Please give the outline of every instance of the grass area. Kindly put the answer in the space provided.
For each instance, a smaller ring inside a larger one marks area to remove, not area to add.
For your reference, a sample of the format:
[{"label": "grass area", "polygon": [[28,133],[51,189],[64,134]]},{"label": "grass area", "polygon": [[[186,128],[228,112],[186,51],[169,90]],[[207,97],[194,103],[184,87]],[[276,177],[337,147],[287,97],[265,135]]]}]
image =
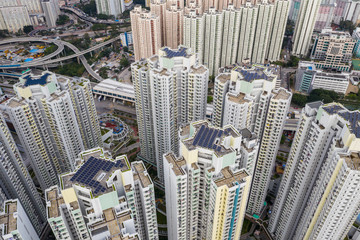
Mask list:
[{"label": "grass area", "polygon": [[107,129],[101,128],[101,135],[104,135],[110,131],[111,130]]},{"label": "grass area", "polygon": [[165,215],[164,215],[159,212],[157,212],[157,220],[158,224],[167,224],[167,220]]},{"label": "grass area", "polygon": [[242,229],[241,234],[244,234],[249,232],[251,228],[253,223],[247,219],[244,219],[244,221]]},{"label": "grass area", "polygon": [[110,137],[108,138],[104,141],[106,144],[109,144],[111,139],[111,137]]}]

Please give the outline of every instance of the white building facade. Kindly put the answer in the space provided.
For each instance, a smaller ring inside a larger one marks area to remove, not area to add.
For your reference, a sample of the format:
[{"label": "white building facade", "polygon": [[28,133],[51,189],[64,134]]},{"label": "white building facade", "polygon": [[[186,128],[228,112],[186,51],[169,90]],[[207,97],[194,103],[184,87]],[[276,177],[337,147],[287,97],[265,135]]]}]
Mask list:
[{"label": "white building facade", "polygon": [[206,115],[206,110],[208,75],[208,69],[202,65],[198,64],[197,55],[190,52],[190,50],[184,47],[174,50],[165,47],[159,50],[159,54],[147,59],[132,64],[132,75],[134,79],[136,103],[137,117],[140,140],[141,156],[158,167],[158,175],[162,181],[163,172],[162,167],[162,157],[166,152],[171,151],[176,152],[178,147],[177,130],[180,125],[193,121],[204,119]]},{"label": "white building facade", "polygon": [[251,181],[251,177],[245,168],[241,168],[240,164],[241,158],[245,163],[247,160],[241,149],[242,142],[248,140],[252,142],[246,151],[251,149],[257,155],[257,138],[251,139],[243,136],[231,126],[223,128],[214,128],[205,121],[198,121],[184,127],[180,131],[180,157],[178,158],[171,152],[164,155],[165,185],[166,206],[167,212],[168,235],[170,239],[192,239],[196,238],[207,239],[239,239],[247,204]]},{"label": "white building facade", "polygon": [[269,223],[269,229],[276,239],[340,239],[344,238],[357,217],[360,206],[360,202],[357,197],[359,193],[359,167],[359,115],[358,111],[351,112],[339,104],[334,104],[323,105],[320,101],[306,105],[303,111],[284,174]]}]

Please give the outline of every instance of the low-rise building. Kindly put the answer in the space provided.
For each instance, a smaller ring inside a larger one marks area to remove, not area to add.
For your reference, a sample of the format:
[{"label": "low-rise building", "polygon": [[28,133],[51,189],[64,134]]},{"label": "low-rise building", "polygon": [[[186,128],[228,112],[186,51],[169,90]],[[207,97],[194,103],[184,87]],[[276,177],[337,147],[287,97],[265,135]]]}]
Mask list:
[{"label": "low-rise building", "polygon": [[311,59],[314,60],[315,66],[322,69],[335,69],[339,71],[345,71],[349,72],[351,68],[351,61],[353,52],[356,42],[356,40],[351,36],[349,32],[335,31],[327,28],[322,30],[322,31],[317,37],[314,44],[311,55]]}]

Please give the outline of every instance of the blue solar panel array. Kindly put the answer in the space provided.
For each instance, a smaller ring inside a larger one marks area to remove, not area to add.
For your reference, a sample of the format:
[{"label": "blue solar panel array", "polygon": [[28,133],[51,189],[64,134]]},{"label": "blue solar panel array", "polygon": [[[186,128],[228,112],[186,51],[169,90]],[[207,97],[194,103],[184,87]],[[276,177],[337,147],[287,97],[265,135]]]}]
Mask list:
[{"label": "blue solar panel array", "polygon": [[221,147],[215,144],[215,139],[221,137],[224,132],[227,136],[228,135],[230,130],[228,129],[224,131],[222,130],[211,128],[206,127],[208,126],[202,125],[196,134],[196,135],[193,142],[193,146],[198,146],[210,149],[214,149],[216,151],[220,151]]},{"label": "blue solar panel array", "polygon": [[351,128],[353,132],[357,138],[360,138],[360,112],[358,111],[354,112],[350,112],[346,111],[348,112],[342,112],[338,114],[343,117],[346,120],[350,122]]},{"label": "blue solar panel array", "polygon": [[263,74],[258,74],[256,71],[255,73],[253,72],[247,71],[243,69],[241,69],[240,73],[243,75],[244,79],[244,80],[249,82],[253,80],[259,79],[263,79],[267,80],[268,78],[268,76],[266,74],[262,73]]},{"label": "blue solar panel array", "polygon": [[345,110],[342,106],[336,105],[332,105],[328,106],[323,108],[323,109],[330,114],[335,114],[339,112],[340,111]]},{"label": "blue solar panel array", "polygon": [[24,86],[27,87],[33,85],[45,85],[47,82],[47,78],[50,74],[51,73],[47,73],[43,75],[39,78],[32,78],[31,75],[28,75],[24,77],[22,77],[26,80]]},{"label": "blue solar panel array", "polygon": [[184,48],[180,48],[178,51],[174,51],[168,48],[164,48],[164,50],[169,58],[180,56],[185,56],[187,55],[186,50],[188,49]]},{"label": "blue solar panel array", "polygon": [[101,183],[93,179],[99,171],[102,171],[109,172],[113,167],[120,168],[124,167],[124,162],[123,164],[120,160],[116,162],[107,161],[95,158],[96,157],[90,157],[85,163],[74,175],[70,180],[71,181],[75,181],[80,183],[91,187],[95,189],[94,190],[93,192],[95,195],[99,193],[102,193],[106,191],[106,188],[100,184]]}]

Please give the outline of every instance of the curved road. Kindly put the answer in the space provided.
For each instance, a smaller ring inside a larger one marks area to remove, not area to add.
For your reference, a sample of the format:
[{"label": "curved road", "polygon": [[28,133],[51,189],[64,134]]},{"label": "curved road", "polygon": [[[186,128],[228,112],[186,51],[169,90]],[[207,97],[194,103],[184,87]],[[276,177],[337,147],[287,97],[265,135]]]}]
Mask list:
[{"label": "curved road", "polygon": [[[79,57],[80,60],[89,74],[99,81],[104,80],[91,68],[86,59],[83,55],[112,43],[120,39],[120,35],[119,37],[114,38],[83,51],[80,51],[77,47],[70,43],[65,41],[52,39],[45,39],[30,37],[10,39],[2,41],[0,41],[0,45],[8,44],[16,42],[41,42],[52,43],[58,46],[58,48],[55,52],[44,57],[39,59],[36,59],[30,62],[21,64],[7,65],[0,65],[0,69],[4,69],[25,68],[32,67],[50,64],[59,62],[71,59],[77,57]],[[50,59],[60,54],[64,50],[64,46],[68,47],[76,54],[55,59]]]},{"label": "curved road", "polygon": [[64,10],[66,10],[70,11],[75,14],[80,18],[86,21],[94,23],[107,24],[121,24],[125,22],[123,19],[119,19],[119,21],[105,20],[98,20],[94,18],[90,17],[89,17],[83,12],[80,9],[76,8],[68,7],[64,6],[59,9]]}]

